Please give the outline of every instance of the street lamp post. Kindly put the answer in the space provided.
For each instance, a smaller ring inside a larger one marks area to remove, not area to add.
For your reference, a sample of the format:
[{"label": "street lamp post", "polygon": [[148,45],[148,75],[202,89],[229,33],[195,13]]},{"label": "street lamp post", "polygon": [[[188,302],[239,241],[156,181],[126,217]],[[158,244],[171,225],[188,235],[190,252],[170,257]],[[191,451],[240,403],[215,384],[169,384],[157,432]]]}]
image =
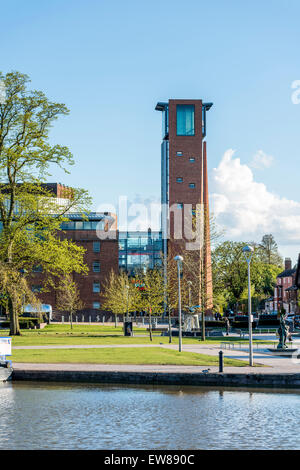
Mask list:
[{"label": "street lamp post", "polygon": [[248,319],[249,341],[249,365],[253,367],[253,355],[252,334],[252,319],[251,298],[251,291],[250,270],[250,265],[253,253],[253,247],[247,245],[243,249],[243,253],[247,262],[248,270]]},{"label": "street lamp post", "polygon": [[183,257],[179,255],[178,255],[174,257],[174,259],[177,263],[178,281],[178,299],[179,319],[179,352],[183,351],[182,350],[182,334],[181,315],[181,297],[180,278],[180,265],[183,260]]}]

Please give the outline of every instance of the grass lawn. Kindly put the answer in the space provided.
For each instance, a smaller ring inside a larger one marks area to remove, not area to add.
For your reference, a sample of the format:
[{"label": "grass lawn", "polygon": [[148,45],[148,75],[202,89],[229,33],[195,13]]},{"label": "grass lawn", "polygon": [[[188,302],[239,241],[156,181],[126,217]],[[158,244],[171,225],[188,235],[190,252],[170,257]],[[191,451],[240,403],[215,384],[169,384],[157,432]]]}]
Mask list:
[{"label": "grass lawn", "polygon": [[[22,363],[22,362],[31,363],[79,363],[102,364],[147,364],[170,365],[196,365],[201,366],[218,365],[218,357],[187,352],[181,352],[160,348],[118,348],[88,349],[75,349],[59,350],[55,349],[47,350],[14,350],[11,359],[13,362]],[[249,365],[246,361],[224,358],[224,366],[233,366],[240,367]]]},{"label": "grass lawn", "polygon": [[[122,326],[117,327],[102,325],[85,325],[75,324],[72,329],[67,325],[48,325],[44,328],[40,330],[21,330],[22,336],[14,336],[12,342],[13,346],[35,346],[58,345],[94,345],[139,344],[150,344],[149,334],[145,328],[133,328],[135,335],[142,335],[140,336],[124,336]],[[248,339],[243,339],[238,337],[224,336],[207,338],[204,343],[198,338],[187,337],[183,339],[183,344],[218,344],[222,341],[248,343]],[[169,340],[169,336],[160,336],[160,333],[153,332],[153,339],[152,344],[160,344],[158,343],[168,344]],[[0,336],[9,336],[9,330],[0,330]],[[173,337],[172,342],[178,345],[178,337]],[[255,342],[260,340],[254,340]]]},{"label": "grass lawn", "polygon": [[[60,345],[110,345],[123,344],[150,344],[149,335],[145,328],[140,328],[134,327],[134,334],[143,336],[124,337],[122,327],[107,326],[99,325],[86,325],[74,324],[72,329],[67,325],[47,325],[44,329],[38,330],[21,330],[22,335],[13,337],[12,344],[17,346]],[[241,342],[248,343],[248,340],[237,337],[224,336],[207,338],[205,342],[193,337],[189,337],[183,338],[183,344],[217,344],[221,342],[228,341]],[[162,343],[167,344],[169,340],[168,336],[160,336],[160,333],[153,332],[153,339],[152,344],[157,344]],[[0,337],[9,335],[9,330],[0,330]],[[173,337],[172,342],[178,345],[178,337]]]}]

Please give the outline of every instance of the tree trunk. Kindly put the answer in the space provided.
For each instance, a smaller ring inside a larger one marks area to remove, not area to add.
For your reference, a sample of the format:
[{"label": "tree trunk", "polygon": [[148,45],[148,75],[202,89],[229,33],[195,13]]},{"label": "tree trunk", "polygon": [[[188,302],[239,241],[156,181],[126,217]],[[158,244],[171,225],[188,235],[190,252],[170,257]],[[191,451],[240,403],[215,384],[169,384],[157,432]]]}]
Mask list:
[{"label": "tree trunk", "polygon": [[169,343],[172,343],[172,335],[171,326],[171,322],[170,309],[168,313],[169,329]]},{"label": "tree trunk", "polygon": [[13,304],[12,300],[9,297],[8,303],[8,307],[10,318],[10,336],[14,336],[21,335],[20,329],[19,325],[18,314],[14,305]]},{"label": "tree trunk", "polygon": [[151,313],[151,309],[149,312],[149,333],[150,341],[152,341],[152,328]]},{"label": "tree trunk", "polygon": [[72,319],[73,313],[71,310],[70,315],[70,326],[72,330],[73,328],[73,323]]},{"label": "tree trunk", "polygon": [[115,314],[115,328],[117,328],[117,315],[115,312],[114,316]]}]

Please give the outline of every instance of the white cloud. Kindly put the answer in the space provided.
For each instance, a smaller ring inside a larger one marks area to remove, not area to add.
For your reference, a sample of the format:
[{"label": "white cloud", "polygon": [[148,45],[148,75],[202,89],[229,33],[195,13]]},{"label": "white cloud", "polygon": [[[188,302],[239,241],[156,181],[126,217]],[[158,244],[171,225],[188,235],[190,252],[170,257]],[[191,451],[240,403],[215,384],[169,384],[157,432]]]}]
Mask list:
[{"label": "white cloud", "polygon": [[258,150],[256,154],[253,157],[250,163],[250,166],[254,168],[259,169],[269,168],[272,164],[274,159],[273,156],[267,154],[261,150]]},{"label": "white cloud", "polygon": [[[300,202],[289,200],[270,192],[264,184],[256,182],[251,168],[247,164],[242,164],[239,158],[235,157],[235,151],[230,149],[225,152],[218,167],[212,170],[210,183],[211,205],[217,224],[225,230],[225,237],[229,239],[247,241],[260,241],[263,235],[269,233],[273,234],[284,256],[288,256],[288,250],[295,259],[300,249]],[[261,150],[261,155],[266,155]]]}]

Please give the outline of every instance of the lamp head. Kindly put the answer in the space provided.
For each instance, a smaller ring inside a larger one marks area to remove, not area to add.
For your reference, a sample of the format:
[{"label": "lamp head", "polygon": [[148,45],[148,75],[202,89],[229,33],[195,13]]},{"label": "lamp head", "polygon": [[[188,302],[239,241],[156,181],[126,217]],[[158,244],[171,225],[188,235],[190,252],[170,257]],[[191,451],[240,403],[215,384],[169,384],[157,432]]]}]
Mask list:
[{"label": "lamp head", "polygon": [[253,247],[249,245],[246,245],[243,249],[243,251],[242,249],[244,255],[247,262],[250,262],[254,251]]},{"label": "lamp head", "polygon": [[183,257],[179,255],[178,255],[174,257],[174,260],[178,262],[183,261]]}]

